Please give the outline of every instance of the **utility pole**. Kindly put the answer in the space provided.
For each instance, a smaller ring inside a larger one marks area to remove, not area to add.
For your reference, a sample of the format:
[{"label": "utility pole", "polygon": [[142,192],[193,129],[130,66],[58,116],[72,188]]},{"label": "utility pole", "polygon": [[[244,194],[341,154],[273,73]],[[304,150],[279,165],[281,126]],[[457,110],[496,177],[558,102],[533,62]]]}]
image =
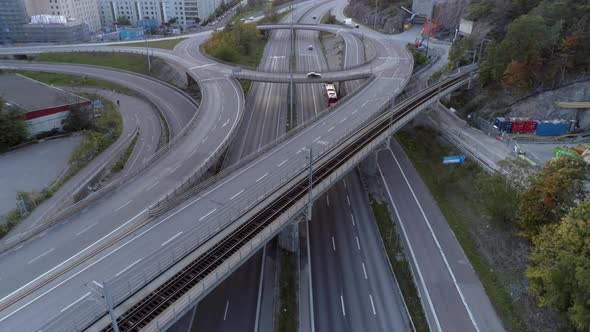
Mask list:
[{"label": "utility pole", "polygon": [[313,157],[312,148],[310,144],[309,151],[309,173],[308,180],[309,178],[308,185],[308,201],[307,218],[308,222],[312,220],[312,198],[313,168],[312,169],[313,161]]},{"label": "utility pole", "polygon": [[151,72],[151,63],[149,53],[149,45],[147,40],[147,36],[145,34],[145,30],[144,32],[144,37],[146,49],[147,62],[148,66],[148,73]]},{"label": "utility pole", "polygon": [[94,294],[105,300],[109,313],[111,319],[114,332],[120,332],[118,325],[117,318],[114,312],[113,300],[109,291],[108,290],[106,283],[101,284],[93,280],[92,283],[94,285],[87,285],[91,290]]},{"label": "utility pole", "polygon": [[377,6],[378,0],[375,0],[375,10],[374,25],[373,30],[376,30],[377,13]]},{"label": "utility pole", "polygon": [[294,45],[295,43],[295,39],[293,27],[293,19],[294,21],[293,14],[292,5],[290,5],[291,18],[290,22],[291,42],[291,49],[289,65],[290,80],[289,85],[290,93],[290,105],[289,109],[290,117],[290,129],[294,128],[295,124],[294,123],[294,109],[293,104],[294,98],[293,96],[294,92],[293,73],[293,69],[295,49]]}]

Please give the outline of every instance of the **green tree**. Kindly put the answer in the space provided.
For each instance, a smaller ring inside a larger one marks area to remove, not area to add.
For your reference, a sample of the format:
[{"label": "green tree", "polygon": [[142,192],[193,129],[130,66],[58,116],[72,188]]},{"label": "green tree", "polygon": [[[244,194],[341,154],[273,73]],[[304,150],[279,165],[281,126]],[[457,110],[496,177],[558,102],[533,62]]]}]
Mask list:
[{"label": "green tree", "polygon": [[531,176],[530,185],[522,194],[520,198],[518,210],[518,221],[522,229],[524,234],[530,238],[537,234],[541,226],[549,224],[555,224],[574,206],[577,199],[583,198],[582,181],[586,176],[586,164],[581,158],[569,157],[565,156],[560,158],[549,161],[540,172]]},{"label": "green tree", "polygon": [[479,198],[482,206],[484,207],[489,216],[496,220],[506,222],[514,219],[518,205],[518,198],[519,194],[506,179],[504,176],[498,174],[496,175],[483,175],[478,178],[478,185],[480,196]]},{"label": "green tree", "polygon": [[27,137],[27,126],[22,112],[15,107],[5,107],[5,102],[0,96],[0,151],[23,142]]},{"label": "green tree", "polygon": [[117,23],[120,25],[131,25],[129,18],[125,16],[119,16],[117,19]]},{"label": "green tree", "polygon": [[168,23],[172,25],[176,23],[178,20],[176,17],[173,17],[169,19]]},{"label": "green tree", "polygon": [[541,232],[533,239],[533,250],[531,256],[531,263],[527,271],[531,289],[538,299],[540,305],[550,307],[565,313],[576,328],[581,331],[590,331],[590,209],[590,200],[586,200],[564,217],[559,224],[555,224],[544,226]]}]

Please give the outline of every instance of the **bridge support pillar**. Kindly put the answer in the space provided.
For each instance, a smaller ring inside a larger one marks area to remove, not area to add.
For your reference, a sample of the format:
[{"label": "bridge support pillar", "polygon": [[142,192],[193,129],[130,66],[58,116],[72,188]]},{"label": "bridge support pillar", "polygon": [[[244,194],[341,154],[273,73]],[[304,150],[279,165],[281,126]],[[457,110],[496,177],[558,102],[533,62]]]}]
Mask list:
[{"label": "bridge support pillar", "polygon": [[379,149],[369,155],[361,162],[360,167],[363,173],[364,173],[372,177],[377,175],[377,157]]},{"label": "bridge support pillar", "polygon": [[278,241],[280,248],[288,251],[294,253],[298,253],[299,243],[299,222],[293,222],[286,226],[278,235]]}]

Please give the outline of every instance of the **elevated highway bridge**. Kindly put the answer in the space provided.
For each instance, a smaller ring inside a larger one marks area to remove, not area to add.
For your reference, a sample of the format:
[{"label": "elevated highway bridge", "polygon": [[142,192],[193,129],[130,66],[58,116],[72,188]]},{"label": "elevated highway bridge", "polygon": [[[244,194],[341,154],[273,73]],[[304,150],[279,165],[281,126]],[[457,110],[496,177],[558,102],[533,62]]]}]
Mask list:
[{"label": "elevated highway bridge", "polygon": [[[371,77],[359,91],[313,121],[282,138],[278,144],[267,148],[233,168],[194,188],[196,177],[185,177],[178,187],[148,209],[145,226],[128,235],[118,247],[108,247],[80,264],[80,269],[65,272],[50,282],[25,294],[4,309],[0,317],[0,326],[17,331],[24,321],[32,329],[68,331],[82,329],[92,324],[91,330],[109,329],[105,303],[87,290],[94,284],[106,284],[123,330],[156,330],[167,326],[181,314],[186,306],[197,301],[283,227],[301,214],[309,199],[315,198],[421,110],[445,94],[468,82],[471,74],[465,73],[452,77],[433,86],[391,109],[392,101],[402,91],[412,72],[413,62],[403,43],[383,39],[377,41],[380,56],[374,60],[375,67],[361,67],[325,75],[329,79]],[[220,108],[223,93],[235,88],[236,69],[199,56],[195,50],[186,58],[169,51],[154,51],[155,55],[180,64],[193,74],[199,85],[211,87],[205,98],[209,110]],[[86,50],[95,51],[112,51],[114,47],[98,46],[83,47],[37,47],[33,52]],[[307,189],[311,154],[312,188],[310,197]],[[143,53],[142,49],[121,47],[117,51]],[[253,71],[253,75],[263,75],[263,79],[273,80],[270,74]],[[13,50],[1,49],[0,53],[23,53],[23,49]],[[289,75],[278,74],[275,78],[289,82]],[[300,76],[299,82],[319,81]],[[285,27],[271,26],[267,29]]]}]

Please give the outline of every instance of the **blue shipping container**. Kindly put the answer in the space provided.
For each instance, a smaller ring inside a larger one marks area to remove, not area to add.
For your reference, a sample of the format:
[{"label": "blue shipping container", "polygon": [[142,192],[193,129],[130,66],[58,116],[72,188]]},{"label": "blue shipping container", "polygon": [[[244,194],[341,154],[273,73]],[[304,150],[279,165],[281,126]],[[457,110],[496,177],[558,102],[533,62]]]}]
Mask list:
[{"label": "blue shipping container", "polygon": [[445,156],[447,157],[443,157],[443,164],[461,164],[465,162],[465,156]]},{"label": "blue shipping container", "polygon": [[513,132],[512,131],[512,123],[509,118],[499,117],[495,119],[494,123],[494,127],[499,131],[509,133]]},{"label": "blue shipping container", "polygon": [[132,40],[136,39],[141,38],[144,36],[144,30],[140,28],[141,29],[131,29],[121,30],[120,33],[120,40]]},{"label": "blue shipping container", "polygon": [[139,27],[144,27],[148,28],[151,27],[155,27],[159,26],[159,22],[157,20],[153,19],[143,19],[145,20],[141,20],[137,21],[136,26]]},{"label": "blue shipping container", "polygon": [[538,121],[536,131],[536,135],[541,136],[559,136],[567,134],[569,130],[570,126],[570,122],[566,120],[555,120],[553,121]]}]

